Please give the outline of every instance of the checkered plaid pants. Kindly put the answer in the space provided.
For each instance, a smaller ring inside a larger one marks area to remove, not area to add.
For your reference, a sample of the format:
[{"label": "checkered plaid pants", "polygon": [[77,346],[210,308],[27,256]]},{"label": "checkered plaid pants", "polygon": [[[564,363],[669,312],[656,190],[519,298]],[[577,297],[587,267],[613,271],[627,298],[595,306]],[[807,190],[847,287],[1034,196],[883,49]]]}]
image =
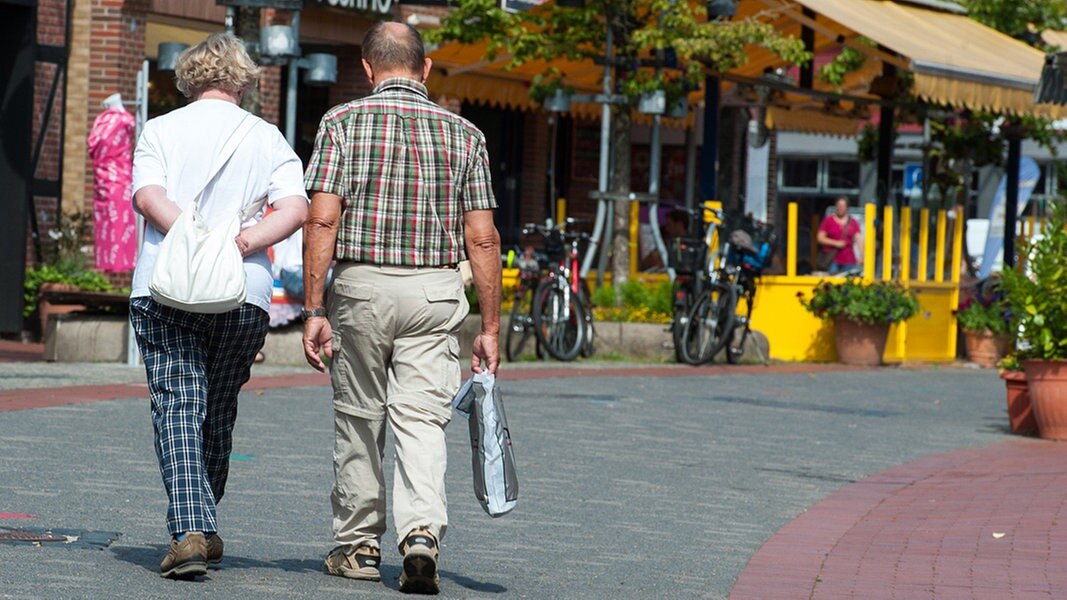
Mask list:
[{"label": "checkered plaid pants", "polygon": [[266,312],[250,303],[223,314],[196,314],[163,306],[147,296],[130,300],[130,320],[146,367],[155,437],[155,447],[163,480],[169,499],[167,526],[172,535],[191,531],[216,532],[216,504],[223,496],[227,477],[240,387],[249,379],[251,366],[265,339],[270,318]]}]

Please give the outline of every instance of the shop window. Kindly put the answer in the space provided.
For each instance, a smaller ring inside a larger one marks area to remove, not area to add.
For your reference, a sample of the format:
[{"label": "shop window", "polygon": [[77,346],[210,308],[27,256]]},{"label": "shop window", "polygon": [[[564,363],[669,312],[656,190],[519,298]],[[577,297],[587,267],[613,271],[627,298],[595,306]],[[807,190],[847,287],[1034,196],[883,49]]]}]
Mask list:
[{"label": "shop window", "polygon": [[828,188],[832,190],[857,190],[860,186],[860,165],[857,161],[835,160],[829,160],[827,168],[828,176]]},{"label": "shop window", "polygon": [[176,87],[173,71],[160,71],[157,66],[157,61],[151,60],[149,64],[148,99],[148,115],[150,119],[167,113],[174,109],[184,106],[190,102]]},{"label": "shop window", "polygon": [[819,161],[816,159],[786,159],[782,161],[782,172],[781,176],[783,188],[794,189],[819,189]]}]

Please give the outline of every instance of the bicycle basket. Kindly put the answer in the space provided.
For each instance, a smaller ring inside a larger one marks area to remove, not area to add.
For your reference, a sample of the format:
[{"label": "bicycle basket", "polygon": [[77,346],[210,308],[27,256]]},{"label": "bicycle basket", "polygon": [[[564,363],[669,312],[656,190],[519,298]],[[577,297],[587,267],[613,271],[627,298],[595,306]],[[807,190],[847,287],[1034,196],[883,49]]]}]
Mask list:
[{"label": "bicycle basket", "polygon": [[704,268],[708,252],[703,240],[694,238],[674,238],[668,257],[669,266],[674,269],[676,273],[685,275],[697,273]]}]

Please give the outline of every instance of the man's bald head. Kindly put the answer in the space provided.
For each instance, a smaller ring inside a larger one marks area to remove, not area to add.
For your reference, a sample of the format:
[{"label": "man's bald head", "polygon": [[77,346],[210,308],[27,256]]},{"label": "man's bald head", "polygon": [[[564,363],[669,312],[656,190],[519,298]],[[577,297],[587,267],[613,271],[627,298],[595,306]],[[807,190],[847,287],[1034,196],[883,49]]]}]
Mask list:
[{"label": "man's bald head", "polygon": [[415,77],[421,77],[426,61],[424,45],[420,33],[413,27],[404,23],[379,21],[372,26],[364,38],[361,50],[363,58],[376,73],[407,73]]}]

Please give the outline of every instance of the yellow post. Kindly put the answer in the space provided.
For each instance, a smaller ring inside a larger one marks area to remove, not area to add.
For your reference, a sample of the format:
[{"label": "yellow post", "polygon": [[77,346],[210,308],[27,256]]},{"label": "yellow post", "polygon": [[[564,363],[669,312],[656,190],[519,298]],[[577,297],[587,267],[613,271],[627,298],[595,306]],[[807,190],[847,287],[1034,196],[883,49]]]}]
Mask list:
[{"label": "yellow post", "polygon": [[567,202],[566,198],[561,197],[557,198],[556,205],[557,223],[565,223],[567,216]]},{"label": "yellow post", "polygon": [[817,234],[821,221],[818,215],[816,214],[811,217],[811,232],[809,248],[809,261],[811,265],[817,264],[817,257],[820,250],[818,242],[818,238]]},{"label": "yellow post", "polygon": [[892,279],[893,247],[893,220],[894,216],[893,207],[888,205],[884,207],[883,218],[883,260],[882,279],[888,281]]},{"label": "yellow post", "polygon": [[639,220],[639,211],[640,207],[638,202],[631,202],[630,207],[629,255],[629,270],[631,278],[638,272],[638,257]]},{"label": "yellow post", "polygon": [[935,244],[936,242],[935,255],[935,272],[934,281],[939,283],[944,281],[945,257],[946,229],[946,220],[947,218],[945,210],[939,210],[937,214]]},{"label": "yellow post", "polygon": [[865,206],[863,237],[864,235],[864,257],[863,278],[868,281],[874,280],[875,276],[876,250],[877,242],[875,235],[875,224],[877,208],[875,203],[867,203]]},{"label": "yellow post", "polygon": [[960,280],[960,267],[962,260],[963,219],[961,214],[957,213],[957,217],[954,221],[954,225],[952,243],[952,261],[950,275],[950,281],[957,284]]},{"label": "yellow post", "polygon": [[900,218],[900,280],[905,287],[908,287],[910,278],[910,259],[911,241],[910,237],[911,231],[911,207],[902,207]]},{"label": "yellow post", "polygon": [[927,281],[928,265],[929,227],[929,210],[923,207],[920,211],[918,262],[918,281],[923,282]]},{"label": "yellow post", "polygon": [[791,277],[796,276],[797,248],[796,249],[797,237],[798,205],[794,202],[788,203],[787,224],[787,257],[786,261],[787,275]]},{"label": "yellow post", "polygon": [[[960,267],[962,259],[963,239],[963,215],[958,213],[954,223],[952,243],[952,261],[950,279],[953,283],[958,283],[960,279]],[[950,356],[955,356],[957,352],[958,322],[954,317],[950,322],[948,329],[948,350]],[[954,309],[959,306],[960,293],[959,286],[955,284],[950,293],[950,306]]]}]

